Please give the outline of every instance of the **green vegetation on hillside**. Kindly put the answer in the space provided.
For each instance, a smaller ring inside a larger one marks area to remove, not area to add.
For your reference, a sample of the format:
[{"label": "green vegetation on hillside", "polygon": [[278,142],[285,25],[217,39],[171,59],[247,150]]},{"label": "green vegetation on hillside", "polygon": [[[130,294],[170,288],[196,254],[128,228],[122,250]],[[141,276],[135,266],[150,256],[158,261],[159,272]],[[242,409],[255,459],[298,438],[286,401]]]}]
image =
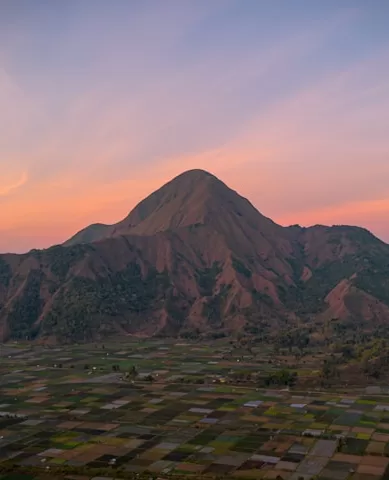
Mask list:
[{"label": "green vegetation on hillside", "polygon": [[143,278],[140,266],[135,263],[130,263],[125,270],[111,273],[109,276],[92,279],[81,277],[74,277],[57,295],[50,311],[45,318],[43,324],[43,331],[47,333],[54,332],[58,337],[68,340],[85,340],[93,338],[94,333],[98,331],[107,316],[111,317],[128,318],[129,314],[137,314],[144,313],[156,307],[158,300],[164,296],[164,291],[170,285],[166,273],[159,274],[155,269],[150,268],[147,275]]},{"label": "green vegetation on hillside", "polygon": [[217,277],[222,271],[221,267],[219,263],[215,261],[210,268],[208,267],[202,269],[198,269],[196,272],[197,281],[201,295],[207,296],[211,296],[216,285]]},{"label": "green vegetation on hillside", "polygon": [[12,273],[10,265],[1,257],[0,258],[0,284],[1,284],[7,287],[9,284],[10,280],[12,276]]},{"label": "green vegetation on hillside", "polygon": [[86,253],[94,251],[94,247],[89,244],[78,244],[71,247],[65,247],[60,245],[56,245],[44,250],[33,250],[31,253],[39,260],[44,260],[49,263],[51,272],[61,280],[65,279],[71,267],[74,265],[84,257]]},{"label": "green vegetation on hillside", "polygon": [[203,309],[202,313],[208,321],[210,326],[213,328],[217,328],[223,326],[223,311],[225,303],[225,300],[231,288],[231,285],[225,285],[223,284],[219,292],[214,294],[212,298],[208,298],[203,305]]},{"label": "green vegetation on hillside", "polygon": [[271,296],[266,293],[260,292],[255,289],[253,289],[252,292],[253,297],[256,302],[259,303],[263,303],[270,307],[273,306],[274,306],[274,302]]},{"label": "green vegetation on hillside", "polygon": [[389,306],[389,257],[387,258],[377,259],[374,261],[370,260],[368,264],[363,271],[353,280],[353,284],[358,288],[368,293]]},{"label": "green vegetation on hillside", "polygon": [[34,322],[38,319],[41,312],[42,304],[40,293],[41,283],[43,275],[41,271],[35,270],[31,270],[28,275],[22,288],[22,293],[17,296],[8,314],[8,324],[12,331],[13,338],[20,339],[31,338],[36,333],[36,329],[33,326]]},{"label": "green vegetation on hillside", "polygon": [[232,265],[236,272],[240,273],[241,274],[247,278],[251,278],[252,274],[252,273],[246,266],[243,262],[238,259],[234,257],[232,257]]}]

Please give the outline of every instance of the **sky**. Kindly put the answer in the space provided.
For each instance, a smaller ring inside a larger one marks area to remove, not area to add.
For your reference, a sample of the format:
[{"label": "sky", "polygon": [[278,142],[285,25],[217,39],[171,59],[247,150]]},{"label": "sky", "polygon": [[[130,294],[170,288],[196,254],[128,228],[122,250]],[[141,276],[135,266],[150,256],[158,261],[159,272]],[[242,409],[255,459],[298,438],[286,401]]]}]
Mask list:
[{"label": "sky", "polygon": [[347,224],[364,226],[389,243],[389,2],[385,0],[130,0],[0,0],[0,252],[21,252],[60,243],[83,227],[94,222],[113,223],[123,219],[138,202],[180,172],[194,168],[207,169],[248,199],[264,214],[282,225]]}]

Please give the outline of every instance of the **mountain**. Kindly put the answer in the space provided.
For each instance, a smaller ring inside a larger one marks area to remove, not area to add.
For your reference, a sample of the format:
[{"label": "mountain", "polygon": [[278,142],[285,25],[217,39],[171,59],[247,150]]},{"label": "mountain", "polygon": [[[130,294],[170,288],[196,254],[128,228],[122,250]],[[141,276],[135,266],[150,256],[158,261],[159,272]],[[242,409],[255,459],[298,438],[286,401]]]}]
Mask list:
[{"label": "mountain", "polygon": [[[164,231],[169,231],[200,224],[212,225],[214,229],[221,230],[225,233],[238,223],[245,228],[249,226],[265,233],[272,231],[280,235],[283,229],[270,220],[263,216],[251,205],[249,201],[239,195],[210,173],[200,170],[191,170],[180,175],[166,184],[137,205],[124,220],[114,225],[94,224],[84,229],[63,244],[69,246],[81,243],[89,243],[113,236],[124,235],[143,235],[148,236]],[[244,217],[243,221],[237,222],[237,217]]]},{"label": "mountain", "polygon": [[347,226],[281,227],[257,211],[250,202],[228,187],[214,176],[201,170],[192,170],[178,176],[138,204],[124,220],[114,225],[95,224],[82,230],[62,245],[43,250],[35,250],[23,255],[0,255],[0,338],[33,338],[48,342],[88,341],[112,334],[191,336],[207,335],[214,337],[242,332],[285,344],[304,341],[327,342],[332,338],[350,340],[389,332],[389,245],[382,242],[365,229]]}]

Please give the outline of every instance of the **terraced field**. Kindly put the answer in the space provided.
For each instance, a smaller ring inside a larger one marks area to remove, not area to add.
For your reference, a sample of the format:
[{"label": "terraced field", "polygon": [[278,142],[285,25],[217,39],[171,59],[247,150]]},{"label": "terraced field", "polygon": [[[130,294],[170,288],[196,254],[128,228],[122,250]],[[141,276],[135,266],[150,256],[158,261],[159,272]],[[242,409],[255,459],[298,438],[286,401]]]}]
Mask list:
[{"label": "terraced field", "polygon": [[222,383],[228,371],[251,368],[267,370],[274,367],[266,362],[248,362],[243,358],[225,357],[225,347],[134,342],[128,344],[68,347],[56,349],[17,347],[6,352],[0,360],[0,468],[14,469],[18,474],[4,473],[1,479],[27,479],[50,478],[121,478],[145,474],[166,478],[172,475],[182,476],[306,480],[376,480],[389,478],[389,397],[385,388],[374,387],[369,394],[358,391],[338,393],[288,391]]}]

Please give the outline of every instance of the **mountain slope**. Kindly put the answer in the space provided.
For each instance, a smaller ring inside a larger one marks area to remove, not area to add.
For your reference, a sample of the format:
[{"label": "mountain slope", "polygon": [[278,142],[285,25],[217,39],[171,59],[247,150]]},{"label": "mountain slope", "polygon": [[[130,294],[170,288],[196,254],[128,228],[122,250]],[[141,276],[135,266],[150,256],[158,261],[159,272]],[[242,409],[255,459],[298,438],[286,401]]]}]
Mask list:
[{"label": "mountain slope", "polygon": [[103,224],[97,223],[84,228],[69,239],[62,245],[67,246],[71,246],[79,244],[91,243],[102,239],[106,236],[111,227],[111,226]]},{"label": "mountain slope", "polygon": [[389,328],[389,247],[364,229],[346,226],[302,228],[298,226],[283,228],[258,212],[249,201],[240,196],[211,174],[200,170],[192,170],[177,177],[152,194],[134,208],[124,220],[114,225],[95,224],[81,231],[63,245],[40,251],[36,250],[24,255],[0,255],[0,338],[40,338],[53,341],[86,341],[115,332],[148,335],[216,335],[244,331],[269,338],[276,337],[285,329],[299,327],[310,330],[312,335],[326,327],[327,335],[355,335],[355,331],[371,332],[378,328]]}]

